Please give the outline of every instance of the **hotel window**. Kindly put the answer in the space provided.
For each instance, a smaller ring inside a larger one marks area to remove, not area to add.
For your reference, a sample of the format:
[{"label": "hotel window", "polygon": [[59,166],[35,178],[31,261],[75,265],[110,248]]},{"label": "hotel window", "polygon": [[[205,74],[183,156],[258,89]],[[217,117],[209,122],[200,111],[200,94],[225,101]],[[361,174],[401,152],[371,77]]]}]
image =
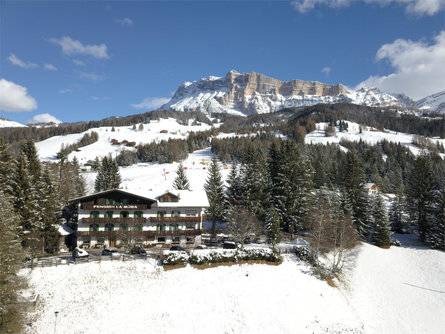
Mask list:
[{"label": "hotel window", "polygon": [[157,217],[160,218],[164,217],[166,213],[165,211],[158,211],[157,213]]},{"label": "hotel window", "polygon": [[99,225],[97,224],[90,224],[89,227],[89,231],[91,232],[95,232],[99,231]]},{"label": "hotel window", "polygon": [[123,231],[128,231],[128,224],[120,224],[120,230]]},{"label": "hotel window", "polygon": [[129,212],[127,211],[121,211],[120,214],[120,218],[129,218]]},{"label": "hotel window", "polygon": [[180,217],[180,211],[172,211],[171,213],[171,217]]},{"label": "hotel window", "polygon": [[134,218],[143,218],[143,212],[141,211],[138,211],[134,212]]},{"label": "hotel window", "polygon": [[133,229],[135,231],[143,231],[143,225],[141,224],[137,224],[139,225],[135,225]]},{"label": "hotel window", "polygon": [[158,237],[157,240],[158,243],[165,243],[165,237]]},{"label": "hotel window", "polygon": [[105,214],[105,218],[112,218],[113,216],[113,211],[106,211]]},{"label": "hotel window", "polygon": [[94,211],[90,212],[90,218],[99,218],[99,212],[97,211]]},{"label": "hotel window", "polygon": [[114,224],[106,224],[105,227],[105,231],[114,231]]}]

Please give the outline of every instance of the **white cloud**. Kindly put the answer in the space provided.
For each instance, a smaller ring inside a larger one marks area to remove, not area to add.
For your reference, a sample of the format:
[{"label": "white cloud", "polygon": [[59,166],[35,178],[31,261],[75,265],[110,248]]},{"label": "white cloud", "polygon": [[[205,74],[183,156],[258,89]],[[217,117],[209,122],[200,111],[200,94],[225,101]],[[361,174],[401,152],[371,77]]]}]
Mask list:
[{"label": "white cloud", "polygon": [[13,112],[25,111],[29,111],[33,110],[37,108],[37,102],[32,96],[28,95],[27,89],[24,87],[2,78],[0,81],[0,110],[8,111]]},{"label": "white cloud", "polygon": [[62,52],[67,55],[88,55],[100,59],[108,59],[109,57],[107,53],[107,47],[105,44],[95,45],[83,45],[80,41],[72,39],[71,37],[64,36],[59,39],[53,38],[50,39],[51,42],[58,45],[62,47]]},{"label": "white cloud", "polygon": [[323,73],[327,76],[330,74],[331,70],[332,69],[328,66],[324,67],[321,71]]},{"label": "white cloud", "polygon": [[58,70],[54,65],[50,64],[44,64],[44,69],[47,70],[52,71],[56,71]]},{"label": "white cloud", "polygon": [[29,62],[25,62],[19,59],[15,54],[11,53],[9,57],[7,58],[13,65],[18,66],[25,69],[34,68],[40,67],[38,66],[40,65],[33,63]]},{"label": "white cloud", "polygon": [[71,93],[73,91],[70,89],[60,89],[59,92],[61,94]]},{"label": "white cloud", "polygon": [[86,64],[82,61],[77,59],[73,59],[73,63],[78,66],[85,66]]},{"label": "white cloud", "polygon": [[[364,0],[365,3],[372,4],[377,4],[381,6],[385,6],[394,3],[405,7],[406,12],[418,15],[433,15],[445,8],[445,0]],[[293,0],[291,3],[293,7],[301,13],[306,13],[320,6],[327,6],[333,8],[347,7],[351,4],[358,1],[354,0]]]},{"label": "white cloud", "polygon": [[39,114],[35,115],[32,119],[27,122],[28,124],[41,123],[53,123],[57,124],[62,123],[60,120],[48,113],[42,113],[44,114]]},{"label": "white cloud", "polygon": [[146,97],[141,103],[135,104],[131,104],[132,107],[139,109],[155,109],[160,107],[164,104],[171,100],[169,99],[171,98],[159,97]]},{"label": "white cloud", "polygon": [[135,23],[129,18],[124,18],[120,19],[119,18],[115,19],[115,22],[120,24],[122,26],[131,26]]},{"label": "white cloud", "polygon": [[385,44],[377,51],[376,61],[388,60],[394,69],[394,73],[384,76],[371,76],[366,80],[360,83],[356,88],[367,86],[374,86],[386,92],[403,93],[414,99],[422,98],[445,89],[445,31],[443,31],[434,37],[434,42],[430,44],[423,41],[415,41],[400,39],[395,40],[393,43]]},{"label": "white cloud", "polygon": [[87,79],[94,81],[100,81],[104,79],[105,78],[101,75],[91,72],[81,72],[81,76]]},{"label": "white cloud", "polygon": [[107,97],[91,96],[91,99],[95,101],[104,101],[110,99]]}]

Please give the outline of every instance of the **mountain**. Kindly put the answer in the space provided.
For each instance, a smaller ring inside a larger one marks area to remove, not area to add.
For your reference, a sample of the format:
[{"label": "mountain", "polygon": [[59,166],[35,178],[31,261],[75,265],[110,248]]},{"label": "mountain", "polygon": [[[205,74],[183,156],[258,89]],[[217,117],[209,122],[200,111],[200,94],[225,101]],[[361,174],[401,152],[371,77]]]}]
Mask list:
[{"label": "mountain", "polygon": [[21,127],[25,127],[27,126],[20,123],[13,121],[8,120],[0,117],[0,128],[4,128]]},{"label": "mountain", "polygon": [[416,100],[416,105],[421,109],[432,111],[440,113],[445,113],[445,91],[441,91],[441,92],[428,96],[417,101]]},{"label": "mountain", "polygon": [[395,97],[381,92],[375,88],[363,88],[356,91],[349,90],[342,84],[331,85],[318,82],[297,80],[282,81],[254,72],[242,73],[232,70],[223,77],[212,76],[193,82],[185,82],[177,90],[170,101],[159,109],[168,109],[180,111],[198,111],[209,114],[213,112],[218,113],[230,113],[242,115],[249,115],[273,112],[283,108],[307,106],[318,104],[341,103],[345,102],[369,106],[378,106],[401,105]]}]

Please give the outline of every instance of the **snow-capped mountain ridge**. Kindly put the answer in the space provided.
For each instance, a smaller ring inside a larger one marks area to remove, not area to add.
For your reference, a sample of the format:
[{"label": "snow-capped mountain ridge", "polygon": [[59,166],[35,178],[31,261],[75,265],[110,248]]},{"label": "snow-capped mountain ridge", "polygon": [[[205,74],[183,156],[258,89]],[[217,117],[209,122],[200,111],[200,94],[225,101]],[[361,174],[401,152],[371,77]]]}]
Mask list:
[{"label": "snow-capped mountain ridge", "polygon": [[192,82],[185,82],[177,90],[170,101],[159,109],[169,109],[181,111],[198,111],[206,113],[232,113],[242,115],[247,115],[273,112],[283,108],[307,106],[318,104],[327,104],[347,102],[357,104],[371,106],[400,106],[399,101],[391,95],[383,93],[376,88],[362,88],[356,91],[350,90],[341,84],[332,85],[313,81],[294,80],[288,81],[282,81],[254,72],[242,73],[232,70],[223,77],[212,76]]},{"label": "snow-capped mountain ridge", "polygon": [[417,101],[416,102],[417,106],[421,109],[430,111],[434,111],[440,113],[445,113],[445,90],[429,96],[428,96]]},{"label": "snow-capped mountain ridge", "polygon": [[13,121],[3,118],[0,117],[0,128],[21,127],[26,127],[26,125]]}]

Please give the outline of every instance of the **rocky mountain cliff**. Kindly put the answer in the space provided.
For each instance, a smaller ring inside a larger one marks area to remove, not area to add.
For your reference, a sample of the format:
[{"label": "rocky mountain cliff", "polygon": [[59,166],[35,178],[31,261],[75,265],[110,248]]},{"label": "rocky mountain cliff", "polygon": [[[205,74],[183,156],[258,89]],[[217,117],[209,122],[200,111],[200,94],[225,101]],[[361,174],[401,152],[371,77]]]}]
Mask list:
[{"label": "rocky mountain cliff", "polygon": [[417,101],[416,102],[416,103],[419,108],[423,110],[432,111],[440,113],[445,113],[445,91],[440,92],[421,99]]},{"label": "rocky mountain cliff", "polygon": [[283,108],[315,105],[321,103],[339,103],[346,102],[370,106],[379,106],[400,105],[398,100],[392,96],[381,92],[375,88],[365,88],[355,91],[351,91],[341,84],[331,85],[313,81],[293,80],[284,82],[255,72],[242,73],[232,70],[224,77],[216,77],[212,76],[193,82],[186,82],[179,87],[170,101],[159,109],[169,109],[181,111],[198,111],[206,113],[229,113],[247,115],[272,112]]}]

